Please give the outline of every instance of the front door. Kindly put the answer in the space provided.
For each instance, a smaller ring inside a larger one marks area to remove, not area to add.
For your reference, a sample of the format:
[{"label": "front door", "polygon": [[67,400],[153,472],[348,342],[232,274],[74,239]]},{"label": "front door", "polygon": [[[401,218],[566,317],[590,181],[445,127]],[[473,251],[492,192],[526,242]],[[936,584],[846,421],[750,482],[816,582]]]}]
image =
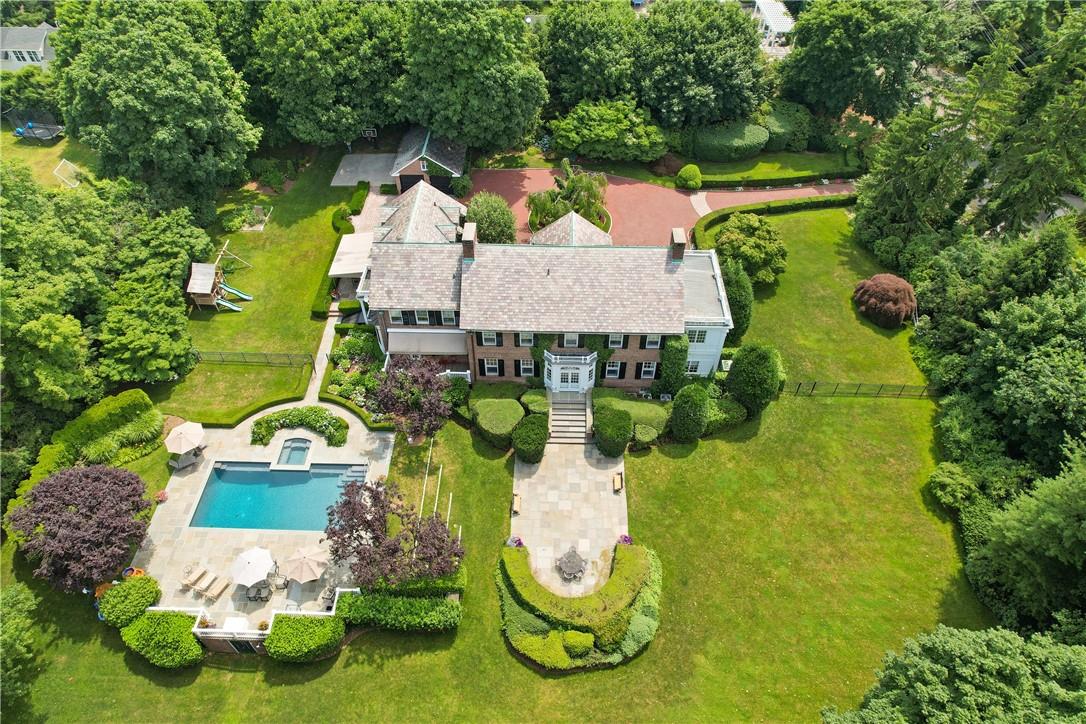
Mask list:
[{"label": "front door", "polygon": [[579,368],[575,367],[562,367],[560,371],[558,391],[566,391],[581,392],[581,372]]}]

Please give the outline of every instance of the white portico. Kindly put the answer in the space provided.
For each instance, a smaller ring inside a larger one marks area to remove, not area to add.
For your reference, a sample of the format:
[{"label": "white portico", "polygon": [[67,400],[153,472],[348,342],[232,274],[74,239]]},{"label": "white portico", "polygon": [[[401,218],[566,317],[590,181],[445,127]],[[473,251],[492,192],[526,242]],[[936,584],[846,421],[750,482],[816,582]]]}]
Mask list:
[{"label": "white portico", "polygon": [[557,354],[545,350],[544,355],[544,383],[547,389],[556,392],[570,392],[583,393],[592,388],[595,382],[595,372],[597,360],[597,353],[593,352],[587,355]]}]

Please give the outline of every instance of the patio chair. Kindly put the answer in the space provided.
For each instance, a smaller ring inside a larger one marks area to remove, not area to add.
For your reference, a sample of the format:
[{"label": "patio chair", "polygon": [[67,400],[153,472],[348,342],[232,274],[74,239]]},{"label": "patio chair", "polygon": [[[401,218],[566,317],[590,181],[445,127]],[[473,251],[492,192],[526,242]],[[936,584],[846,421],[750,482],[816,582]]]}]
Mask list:
[{"label": "patio chair", "polygon": [[197,566],[192,569],[181,582],[181,586],[182,590],[194,588],[208,575],[207,569],[201,566]]},{"label": "patio chair", "polygon": [[216,601],[232,584],[230,580],[225,578],[221,578],[204,592],[204,596],[210,601]]},{"label": "patio chair", "polygon": [[210,589],[218,584],[220,580],[218,577],[209,573],[202,578],[198,584],[192,587],[194,590],[202,594],[206,594]]},{"label": "patio chair", "polygon": [[247,599],[250,601],[256,601],[260,600],[260,596],[261,590],[258,585],[254,585],[248,587],[246,594]]}]

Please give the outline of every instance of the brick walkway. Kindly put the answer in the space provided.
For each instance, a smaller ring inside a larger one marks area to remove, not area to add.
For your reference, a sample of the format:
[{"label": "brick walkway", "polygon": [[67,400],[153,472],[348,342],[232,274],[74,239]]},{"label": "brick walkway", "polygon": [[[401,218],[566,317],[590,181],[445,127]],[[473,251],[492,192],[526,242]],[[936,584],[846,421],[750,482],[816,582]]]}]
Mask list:
[{"label": "brick walkway", "polygon": [[[515,463],[514,492],[521,496],[520,514],[511,516],[511,534],[520,537],[529,550],[534,576],[549,590],[564,596],[588,595],[605,582],[610,570],[613,548],[620,535],[629,533],[625,488],[619,495],[612,492],[613,473],[624,471],[624,459],[603,457],[593,445],[548,444],[540,464]],[[555,561],[572,546],[590,563],[580,582],[564,582],[555,568]]]}]

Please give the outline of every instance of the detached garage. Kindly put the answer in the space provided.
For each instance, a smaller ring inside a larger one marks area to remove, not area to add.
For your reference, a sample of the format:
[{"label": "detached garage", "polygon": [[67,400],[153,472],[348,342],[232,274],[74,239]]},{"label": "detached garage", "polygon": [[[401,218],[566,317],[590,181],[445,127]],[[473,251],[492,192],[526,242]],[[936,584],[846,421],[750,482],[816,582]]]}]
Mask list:
[{"label": "detached garage", "polygon": [[466,162],[466,147],[462,144],[434,134],[429,130],[420,126],[414,126],[404,134],[390,175],[395,179],[400,194],[423,180],[446,194],[450,191],[452,179],[462,176]]}]

